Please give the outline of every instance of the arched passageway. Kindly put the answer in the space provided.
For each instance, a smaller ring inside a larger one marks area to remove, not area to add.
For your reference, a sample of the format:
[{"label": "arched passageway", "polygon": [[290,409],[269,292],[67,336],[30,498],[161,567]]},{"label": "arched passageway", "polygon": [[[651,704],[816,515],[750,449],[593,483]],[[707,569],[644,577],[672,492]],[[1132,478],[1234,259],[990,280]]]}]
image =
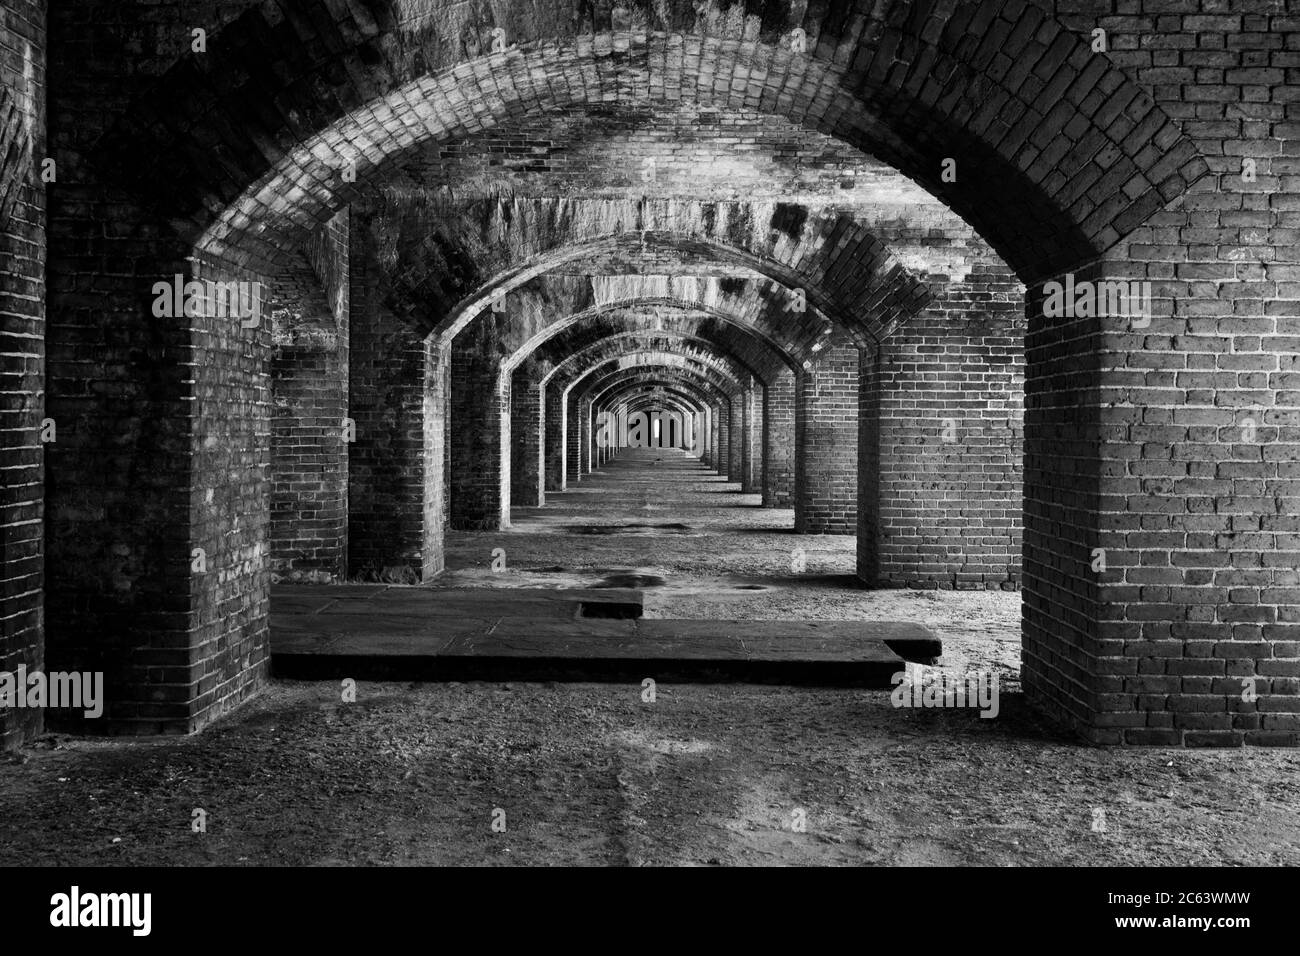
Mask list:
[{"label": "arched passageway", "polygon": [[[1285,613],[1286,577],[1232,516],[1251,512],[1261,539],[1284,544],[1290,407],[1272,313],[1241,256],[1257,244],[1238,229],[1190,272],[1158,258],[1172,234],[1179,249],[1230,174],[1204,158],[1239,153],[1173,119],[1156,87],[1089,45],[1080,27],[1035,5],[876,2],[850,15],[796,3],[762,15],[673,1],[616,22],[562,0],[461,21],[384,0],[346,5],[290,0],[274,4],[223,3],[203,55],[166,44],[110,96],[93,98],[94,72],[68,80],[60,96],[89,103],[54,141],[65,183],[49,200],[49,330],[42,410],[64,426],[43,455],[45,598],[28,600],[8,653],[106,669],[120,729],[193,730],[248,698],[266,678],[271,577],[436,582],[473,536],[506,533],[514,510],[542,509],[600,486],[626,458],[596,446],[600,415],[636,412],[645,393],[703,423],[697,474],[725,478],[766,531],[819,537],[864,585],[1023,591],[1021,676],[1030,702],[1091,741],[1109,743],[1287,741],[1297,733],[1294,703],[1279,684],[1274,706],[1242,714],[1223,689],[1228,670],[1268,683],[1293,664]],[[1055,282],[1158,282],[1146,315],[1054,314],[1046,294]],[[1259,357],[1251,372],[1210,371],[1206,338]],[[263,290],[258,316],[230,315],[228,282]],[[1241,407],[1274,447],[1238,456]],[[94,59],[72,23],[62,57]],[[157,283],[198,293],[169,301],[152,293]],[[85,210],[113,211],[111,230]]]}]

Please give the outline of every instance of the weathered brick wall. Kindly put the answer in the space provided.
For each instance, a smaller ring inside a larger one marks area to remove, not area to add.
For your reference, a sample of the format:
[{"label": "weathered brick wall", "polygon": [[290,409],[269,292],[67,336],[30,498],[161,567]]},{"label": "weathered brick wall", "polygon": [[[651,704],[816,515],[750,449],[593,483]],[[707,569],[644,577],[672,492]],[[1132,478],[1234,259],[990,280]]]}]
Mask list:
[{"label": "weathered brick wall", "polygon": [[741,411],[743,426],[743,444],[740,462],[742,491],[746,493],[762,493],[762,484],[763,386],[752,379],[754,384],[744,389],[741,404]]},{"label": "weathered brick wall", "polygon": [[795,528],[798,533],[854,534],[857,530],[858,467],[857,453],[859,361],[858,350],[847,346],[834,346],[823,351],[815,364],[801,372],[796,383],[795,451],[796,473]]},{"label": "weathered brick wall", "polygon": [[536,371],[522,367],[513,377],[510,390],[511,412],[510,435],[511,475],[511,505],[518,507],[535,507],[544,504],[543,447],[542,437],[545,429],[545,406],[540,385],[536,380]]},{"label": "weathered brick wall", "polygon": [[591,400],[584,395],[578,399],[576,404],[578,416],[578,450],[579,474],[585,477],[592,471],[591,455],[593,444],[593,417]]},{"label": "weathered brick wall", "polygon": [[349,434],[347,430],[349,313],[348,242],[349,218],[345,210],[312,237],[302,268],[284,271],[273,283],[275,332],[271,369],[274,410],[271,441],[271,564],[273,575],[293,580],[331,581],[347,574],[347,491]]},{"label": "weathered brick wall", "polygon": [[444,455],[426,455],[426,444],[444,423],[445,405],[428,394],[432,376],[434,388],[439,374],[430,365],[429,344],[383,304],[378,293],[371,250],[363,229],[355,222],[350,241],[349,287],[351,300],[348,393],[349,416],[355,421],[355,440],[348,449],[348,558],[351,577],[411,583],[421,579],[430,560],[441,564],[440,548],[429,554],[428,499],[442,483],[440,463]]},{"label": "weathered brick wall", "polygon": [[[875,446],[861,449],[863,479],[873,482],[878,499],[869,518],[873,531],[859,524],[859,564],[876,567],[872,584],[950,589],[1015,588],[1019,580],[1021,546],[1024,355],[1024,300],[1022,287],[1003,263],[988,255],[967,277],[936,286],[936,298],[924,312],[883,342],[872,375],[863,387],[877,390],[869,404],[879,419],[870,431]],[[874,456],[874,474],[867,455]]]},{"label": "weathered brick wall", "polygon": [[699,440],[695,451],[699,456],[702,463],[707,467],[711,468],[713,451],[712,442],[712,408],[705,402],[701,402],[700,409],[698,436]]},{"label": "weathered brick wall", "polygon": [[[40,668],[44,661],[44,552],[43,525],[45,484],[43,471],[42,422],[44,415],[46,200],[39,167],[46,154],[46,5],[44,0],[19,0],[0,7],[0,325],[0,472],[3,476],[0,507],[0,671]],[[42,730],[42,712],[37,709],[0,709],[0,751]]]},{"label": "weathered brick wall", "polygon": [[582,480],[583,474],[581,463],[582,431],[577,388],[573,389],[565,399],[564,426],[565,433],[564,456],[564,480],[567,487],[571,487]]},{"label": "weathered brick wall", "polygon": [[734,419],[733,412],[734,399],[732,395],[726,395],[725,400],[721,403],[719,414],[720,419],[718,436],[719,450],[719,474],[730,481],[734,468],[734,451],[736,439],[733,423]]},{"label": "weathered brick wall", "polygon": [[789,508],[793,506],[794,489],[795,413],[794,374],[786,369],[764,390],[763,420],[762,489],[764,507]]},{"label": "weathered brick wall", "polygon": [[[269,673],[269,471],[272,398],[270,388],[271,327],[262,302],[256,327],[243,327],[250,319],[224,314],[219,304],[207,303],[194,334],[194,376],[195,412],[192,419],[189,486],[191,557],[196,547],[203,549],[207,570],[191,568],[197,611],[192,622],[198,637],[187,668],[157,669],[147,657],[131,660],[130,685],[138,696],[141,685],[148,686],[146,701],[118,704],[114,719],[143,721],[136,730],[166,720],[162,729],[177,729],[180,714],[189,716],[188,731],[226,712],[256,692]],[[196,278],[221,283],[234,281],[265,289],[271,285],[266,275],[203,260],[195,268]]]},{"label": "weathered brick wall", "polygon": [[732,403],[729,401],[719,407],[715,423],[716,445],[716,462],[715,467],[719,475],[731,480],[732,464]]},{"label": "weathered brick wall", "polygon": [[562,491],[565,486],[564,477],[565,419],[563,398],[561,389],[553,383],[548,385],[545,391],[545,409],[544,416],[545,438],[543,455],[545,491]]},{"label": "weathered brick wall", "polygon": [[[1074,30],[1106,29],[1111,60],[1126,69],[1191,136],[1213,170],[1172,207],[1156,213],[1086,277],[1150,280],[1156,315],[1144,329],[1120,318],[1064,323],[1030,307],[1026,408],[1026,486],[1041,502],[1025,518],[1026,605],[1024,679],[1035,700],[1099,742],[1175,744],[1300,744],[1300,623],[1294,607],[1300,575],[1294,510],[1300,454],[1300,393],[1295,389],[1300,307],[1300,21],[1293,3],[1142,0],[1117,13],[1080,0],[1063,0],[1055,7]],[[1087,336],[1095,355],[1067,369],[1069,335]],[[1117,133],[1126,130],[1123,116],[1112,116]],[[1070,412],[1073,398],[1090,412]],[[1254,181],[1242,176],[1253,159]]]},{"label": "weathered brick wall", "polygon": [[748,430],[748,422],[746,414],[745,391],[743,388],[735,391],[731,397],[728,462],[728,476],[729,480],[743,485],[746,459],[746,438]]},{"label": "weathered brick wall", "polygon": [[213,315],[210,302],[195,317],[154,317],[152,285],[178,276],[261,280],[257,272],[186,261],[192,248],[173,238],[168,224],[140,207],[141,197],[107,185],[99,141],[143,89],[190,49],[192,27],[218,28],[247,4],[213,2],[201,12],[175,4],[145,6],[93,2],[52,5],[49,18],[50,146],[58,165],[58,186],[48,192],[47,415],[62,423],[58,442],[47,448],[47,668],[105,671],[107,719],[95,728],[137,732],[192,731],[254,691],[266,668],[266,490],[270,396],[265,386],[270,330],[241,328],[238,320]]},{"label": "weathered brick wall", "polygon": [[508,525],[508,514],[504,513],[509,479],[509,400],[501,381],[501,340],[509,334],[510,317],[487,311],[456,337],[451,346],[451,489],[449,507],[452,527],[464,530],[497,529]]}]

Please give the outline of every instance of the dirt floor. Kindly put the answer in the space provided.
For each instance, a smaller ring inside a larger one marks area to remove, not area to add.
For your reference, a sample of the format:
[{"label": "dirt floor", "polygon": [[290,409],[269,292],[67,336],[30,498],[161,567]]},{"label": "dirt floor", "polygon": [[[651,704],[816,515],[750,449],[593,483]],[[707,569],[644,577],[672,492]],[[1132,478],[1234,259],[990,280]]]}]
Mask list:
[{"label": "dirt floor", "polygon": [[[722,482],[615,469],[538,509],[519,512],[511,532],[450,535],[448,572],[436,587],[644,586],[647,614],[664,617],[919,621],[944,640],[943,671],[994,670],[1001,678],[1000,714],[985,720],[974,710],[896,709],[887,691],[659,684],[652,703],[637,684],[359,684],[356,703],[342,703],[335,683],[272,682],[256,700],[201,734],[187,738],[104,740],[50,736],[0,762],[0,864],[500,864],[737,865],[760,864],[1001,865],[1300,864],[1300,754],[1286,750],[1093,749],[1074,743],[1025,709],[1017,682],[1020,596],[1013,592],[865,591],[852,581],[854,539],[793,535],[791,511],[763,509]],[[794,549],[804,548],[807,571],[791,570]],[[206,812],[206,833],[192,832],[195,809]],[[505,550],[505,570],[491,569],[496,548]]]}]

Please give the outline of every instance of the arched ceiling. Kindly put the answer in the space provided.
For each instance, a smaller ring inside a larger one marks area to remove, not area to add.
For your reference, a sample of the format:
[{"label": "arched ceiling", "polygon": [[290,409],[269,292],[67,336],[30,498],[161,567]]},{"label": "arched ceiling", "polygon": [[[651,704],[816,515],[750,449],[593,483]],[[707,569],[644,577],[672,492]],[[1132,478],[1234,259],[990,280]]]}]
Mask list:
[{"label": "arched ceiling", "polygon": [[1022,276],[1042,276],[1097,256],[1208,170],[1187,138],[1122,71],[1036,7],[991,0],[861,0],[843,9],[795,1],[718,6],[709,0],[658,0],[606,9],[562,0],[470,6],[447,0],[280,0],[249,9],[211,38],[206,55],[180,60],[103,141],[101,159],[124,184],[147,196],[202,255],[253,268],[280,268],[333,211],[350,204],[387,305],[418,329],[450,339],[490,311],[509,320],[495,323],[490,337],[509,365],[553,366],[620,328],[645,328],[656,315],[648,301],[698,308],[693,331],[717,353],[709,359],[769,380],[779,363],[805,368],[828,341],[872,349],[931,300],[931,284],[963,276],[991,243]]}]

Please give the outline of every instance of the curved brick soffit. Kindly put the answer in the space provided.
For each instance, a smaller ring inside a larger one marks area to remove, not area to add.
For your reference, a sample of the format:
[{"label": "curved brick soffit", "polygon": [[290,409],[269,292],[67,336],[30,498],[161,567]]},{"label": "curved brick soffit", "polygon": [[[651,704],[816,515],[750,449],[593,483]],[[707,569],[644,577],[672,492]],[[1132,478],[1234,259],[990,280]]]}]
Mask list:
[{"label": "curved brick soffit", "polygon": [[687,391],[685,385],[671,386],[663,383],[643,382],[616,385],[597,402],[604,409],[614,408],[623,405],[633,408],[642,408],[649,404],[659,402],[672,405],[681,410],[689,410],[696,413],[712,403],[708,394],[698,390]]},{"label": "curved brick soffit", "polygon": [[654,388],[681,389],[686,396],[694,395],[696,403],[721,409],[725,407],[729,410],[734,392],[729,393],[715,384],[701,380],[682,370],[667,369],[656,372],[644,372],[633,375],[617,373],[611,376],[593,398],[593,404],[608,408],[622,400],[623,396],[638,389]]},{"label": "curved brick soffit", "polygon": [[[151,196],[180,233],[206,251],[263,246],[262,255],[277,256],[336,209],[361,197],[364,185],[344,183],[339,169],[319,180],[323,158],[355,156],[360,180],[387,157],[414,143],[453,138],[494,124],[503,115],[595,101],[637,88],[723,107],[733,104],[774,112],[839,138],[890,163],[943,199],[978,230],[1027,283],[1098,256],[1209,171],[1191,141],[1122,71],[1038,7],[1015,0],[964,1],[950,11],[948,0],[860,0],[832,5],[753,3],[723,11],[707,1],[667,0],[616,13],[598,12],[584,0],[542,0],[528,6],[429,6],[426,16],[400,16],[403,0],[278,0],[250,9],[209,40],[208,53],[181,59],[96,150],[108,171],[143,196]],[[513,44],[504,52],[480,55],[498,25]],[[962,163],[957,183],[940,182],[941,159],[952,156]],[[791,52],[789,32],[797,26],[807,34],[806,52]]]},{"label": "curved brick soffit", "polygon": [[661,387],[644,386],[644,391],[621,400],[615,405],[604,404],[602,411],[616,411],[620,406],[626,408],[629,415],[638,412],[652,413],[661,409],[687,416],[697,417],[701,415],[702,405],[695,401],[686,399],[683,395]]},{"label": "curved brick soffit", "polygon": [[[662,375],[675,371],[707,383],[721,394],[731,397],[744,389],[743,383],[719,370],[682,356],[655,352],[646,352],[612,357],[587,369],[565,387],[564,392],[580,399],[600,394],[601,390],[614,381],[639,374]],[[605,371],[610,365],[618,367]]]},{"label": "curved brick soffit", "polygon": [[638,387],[674,387],[682,389],[686,396],[694,396],[693,400],[702,405],[714,405],[729,404],[735,391],[727,389],[717,382],[703,378],[696,369],[665,367],[646,367],[616,370],[605,377],[603,389],[593,398],[593,402],[608,404],[626,391]]},{"label": "curved brick soffit", "polygon": [[557,376],[570,377],[601,356],[614,353],[628,343],[634,344],[654,340],[663,342],[666,350],[671,350],[673,343],[684,343],[727,361],[746,374],[764,382],[769,378],[761,364],[753,362],[752,356],[740,353],[728,343],[719,341],[707,328],[695,328],[690,322],[684,320],[670,325],[666,324],[656,329],[608,329],[578,342],[563,342],[552,340],[555,344],[536,365],[541,371],[533,377],[542,384]]},{"label": "curved brick soffit", "polygon": [[529,354],[532,347],[549,339],[553,328],[611,310],[634,309],[686,311],[713,317],[762,342],[762,346],[793,369],[811,357],[825,336],[835,331],[835,324],[810,301],[802,316],[793,310],[795,303],[786,288],[761,276],[678,276],[656,275],[616,276],[565,277],[561,288],[559,276],[538,276],[504,297],[499,304],[506,315],[529,312],[529,322],[537,331],[512,355]]},{"label": "curved brick soffit", "polygon": [[561,382],[579,378],[586,370],[610,358],[647,351],[656,351],[683,355],[720,369],[726,369],[731,377],[738,381],[753,378],[761,383],[764,381],[751,366],[720,349],[709,339],[683,331],[665,329],[659,330],[620,332],[609,335],[574,352],[553,368],[542,381],[547,382],[557,376]]},{"label": "curved brick soffit", "polygon": [[573,388],[590,379],[591,375],[613,364],[619,365],[618,371],[628,369],[645,370],[657,367],[688,368],[712,375],[716,381],[726,383],[728,393],[744,387],[750,376],[747,370],[733,362],[698,348],[687,347],[679,351],[670,351],[663,346],[676,343],[660,342],[630,350],[608,351],[581,364],[568,367],[563,378],[553,379],[551,384],[563,394],[568,394]]},{"label": "curved brick soffit", "polygon": [[[522,346],[503,363],[504,374],[510,374],[527,361],[547,361],[557,366],[588,345],[620,335],[658,331],[688,332],[707,341],[717,350],[738,360],[756,376],[766,380],[782,367],[796,369],[796,362],[764,335],[732,317],[709,311],[692,309],[679,302],[640,299],[608,304],[569,316],[544,330]],[[655,325],[643,328],[627,328],[622,321],[623,315],[644,321],[637,309],[660,309],[651,314]]]},{"label": "curved brick soffit", "polygon": [[670,361],[658,361],[655,352],[641,352],[639,357],[652,359],[648,364],[629,364],[621,361],[621,357],[614,357],[594,366],[567,385],[563,392],[579,401],[598,398],[614,383],[636,375],[650,375],[674,372],[691,376],[706,384],[720,395],[733,396],[744,390],[744,383],[722,370],[683,356],[666,356]]},{"label": "curved brick soffit", "polygon": [[688,399],[682,394],[664,388],[644,385],[636,387],[635,393],[625,398],[620,398],[620,404],[625,405],[632,412],[653,409],[657,406],[662,406],[677,412],[698,414],[700,406]]},{"label": "curved brick soffit", "polygon": [[766,309],[788,324],[795,318],[788,307],[795,289],[802,289],[808,306],[799,324],[817,323],[823,314],[869,349],[930,302],[932,292],[903,266],[883,242],[847,215],[820,213],[795,204],[773,203],[760,220],[752,214],[761,204],[688,200],[632,200],[504,197],[471,204],[481,213],[457,217],[475,228],[473,236],[409,225],[424,215],[412,207],[383,219],[381,266],[385,276],[387,305],[422,332],[453,337],[490,306],[492,299],[570,263],[604,251],[686,253],[757,273],[784,287],[770,294]]}]

